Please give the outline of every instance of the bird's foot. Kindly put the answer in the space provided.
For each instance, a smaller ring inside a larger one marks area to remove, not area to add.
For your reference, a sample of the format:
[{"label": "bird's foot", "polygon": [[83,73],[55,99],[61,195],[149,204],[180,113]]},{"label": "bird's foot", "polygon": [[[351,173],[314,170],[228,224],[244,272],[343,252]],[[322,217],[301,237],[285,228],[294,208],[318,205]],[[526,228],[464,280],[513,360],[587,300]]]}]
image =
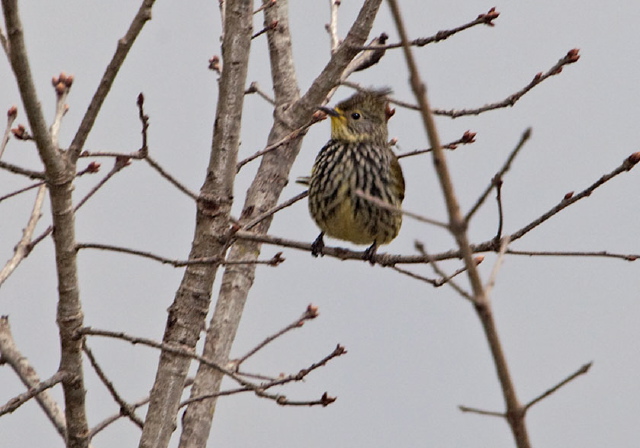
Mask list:
[{"label": "bird's foot", "polygon": [[323,250],[325,246],[323,238],[324,234],[325,233],[320,233],[320,234],[312,244],[311,247],[311,253],[313,257],[323,256]]},{"label": "bird's foot", "polygon": [[365,261],[369,261],[371,265],[375,265],[375,261],[374,259],[377,252],[377,243],[374,241],[370,247],[365,250],[363,254],[363,258]]}]

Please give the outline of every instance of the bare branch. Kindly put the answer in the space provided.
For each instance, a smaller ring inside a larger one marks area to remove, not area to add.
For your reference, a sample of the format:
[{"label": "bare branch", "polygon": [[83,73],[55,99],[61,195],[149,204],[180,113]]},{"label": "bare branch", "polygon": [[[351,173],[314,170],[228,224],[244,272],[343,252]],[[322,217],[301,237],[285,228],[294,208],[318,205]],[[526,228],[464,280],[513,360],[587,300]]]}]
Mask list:
[{"label": "bare branch", "polygon": [[498,273],[503,263],[505,254],[508,248],[510,241],[509,236],[502,238],[500,245],[500,249],[489,278],[485,287],[485,293],[489,296],[495,285]]},{"label": "bare branch", "polygon": [[21,262],[28,254],[30,250],[30,243],[38,221],[41,216],[41,211],[44,200],[46,189],[46,185],[41,185],[36,196],[36,199],[26,227],[23,231],[23,235],[21,239],[14,249],[14,255],[5,265],[0,272],[0,287],[4,282],[18,266]]},{"label": "bare branch", "polygon": [[623,254],[613,253],[606,251],[529,251],[525,251],[509,249],[506,253],[512,255],[539,256],[548,256],[571,257],[597,257],[621,259],[627,261],[635,261],[640,258],[640,254]]},{"label": "bare branch", "polygon": [[11,399],[4,405],[0,407],[0,416],[13,412],[25,403],[38,395],[44,391],[58,384],[65,378],[66,374],[62,372],[58,371],[50,378],[41,382],[36,386],[31,388],[26,392]]},{"label": "bare branch", "polygon": [[116,332],[105,330],[94,329],[90,327],[86,327],[78,330],[78,335],[88,335],[108,337],[124,340],[136,344],[140,344],[159,349],[173,354],[182,357],[194,359],[205,365],[215,369],[228,376],[245,388],[249,389],[254,392],[257,396],[270,399],[279,403],[287,398],[280,395],[271,394],[264,392],[269,388],[285,384],[294,381],[300,381],[313,371],[325,365],[331,360],[336,357],[346,354],[346,350],[342,346],[338,345],[333,352],[317,362],[293,375],[283,377],[266,384],[254,384],[243,379],[237,374],[231,370],[221,366],[219,364],[183,348],[165,343],[161,343],[145,338],[131,336],[121,332]]},{"label": "bare branch", "polygon": [[[455,150],[461,144],[465,145],[466,144],[474,143],[475,139],[476,133],[470,131],[466,131],[461,138],[458,139],[442,146],[443,149]],[[398,159],[422,154],[432,152],[434,148],[429,148],[425,149],[415,150],[399,154],[397,156]]]},{"label": "bare branch", "polygon": [[273,266],[280,264],[284,260],[281,256],[283,252],[279,252],[268,260],[253,260],[245,262],[231,261],[228,262],[219,257],[206,257],[183,260],[171,259],[149,252],[114,245],[93,243],[78,243],[76,246],[78,250],[85,249],[96,249],[124,253],[154,260],[164,264],[168,264],[177,267],[182,267],[191,265],[230,264],[239,264],[243,263],[262,264]]},{"label": "bare branch", "polygon": [[28,170],[12,164],[0,161],[0,169],[6,170],[15,174],[19,174],[30,178],[31,179],[44,179],[45,177],[44,173],[36,171]]},{"label": "bare branch", "polygon": [[235,360],[231,361],[236,367],[236,371],[238,370],[241,364],[271,342],[288,332],[294,329],[302,327],[305,321],[315,319],[318,315],[318,308],[310,304],[302,315],[295,321],[272,335],[269,336],[243,356]]},{"label": "bare branch", "polygon": [[0,142],[0,157],[1,159],[9,140],[11,133],[11,127],[15,120],[17,116],[17,106],[13,106],[8,109],[7,116],[7,125],[4,132],[2,139]]},{"label": "bare branch", "polygon": [[445,282],[443,278],[437,279],[433,279],[422,276],[406,269],[395,266],[391,266],[392,269],[402,274],[415,279],[428,283],[435,287],[441,287]]},{"label": "bare branch", "polygon": [[56,110],[53,123],[50,128],[51,139],[55,148],[58,148],[58,137],[63,117],[68,111],[69,107],[66,103],[66,99],[68,95],[74,79],[73,75],[67,75],[63,72],[58,77],[53,77],[52,82],[56,95]]},{"label": "bare branch", "polygon": [[623,161],[621,165],[609,173],[604,175],[590,186],[577,194],[572,194],[564,197],[560,203],[529,224],[510,235],[511,241],[515,241],[523,236],[533,229],[569,206],[582,199],[589,196],[598,188],[620,174],[630,171],[640,160],[640,152],[635,152]]},{"label": "bare branch", "polygon": [[525,412],[529,410],[532,406],[549,396],[578,377],[582,375],[587,373],[592,366],[593,362],[589,362],[581,367],[575,372],[563,380],[553,387],[549,389],[539,396],[532,400],[524,406]]},{"label": "bare branch", "polygon": [[502,194],[501,196],[503,182],[502,177],[497,176],[492,180],[495,186],[496,194],[496,199],[498,211],[498,227],[496,235],[494,238],[496,244],[501,240],[502,236],[503,229],[504,223],[504,217],[502,199]]},{"label": "bare branch", "polygon": [[530,444],[522,406],[518,399],[492,313],[489,297],[484,289],[478,270],[473,258],[473,251],[469,243],[467,232],[467,224],[461,212],[448,168],[446,158],[440,142],[437,129],[427,96],[426,87],[419,73],[408,39],[397,1],[393,0],[388,0],[395,23],[402,42],[405,57],[410,75],[410,81],[413,92],[419,105],[424,127],[428,135],[430,145],[433,149],[433,162],[443,193],[449,217],[450,231],[458,246],[467,269],[468,278],[473,292],[473,300],[474,308],[480,320],[492,354],[507,410],[508,421],[518,448],[530,448]]},{"label": "bare branch", "polygon": [[474,205],[465,217],[465,221],[468,223],[484,202],[489,195],[491,191],[495,186],[494,179],[503,177],[510,168],[515,158],[519,153],[529,139],[532,131],[529,127],[522,134],[518,143],[512,151],[503,165],[493,178],[491,182],[480,196]]},{"label": "bare branch", "polygon": [[270,104],[275,105],[275,100],[271,97],[265,92],[261,89],[258,83],[254,81],[250,85],[245,91],[245,94],[251,94],[256,93]]},{"label": "bare branch", "polygon": [[267,146],[263,149],[244,159],[238,162],[236,166],[237,173],[242,167],[248,163],[268,153],[273,151],[305,134],[309,127],[318,122],[324,119],[324,116],[319,115],[314,115],[312,121],[294,130],[276,142]]},{"label": "bare branch", "polygon": [[[103,420],[91,429],[88,437],[90,441],[95,436],[100,432],[116,421],[124,416],[123,412],[121,409],[120,412],[109,417]],[[148,396],[143,398],[130,405],[132,410],[136,410],[141,407],[145,405],[150,401],[150,397]],[[193,383],[193,378],[187,378],[184,386],[185,388],[190,387]]]},{"label": "bare branch", "polygon": [[329,0],[330,6],[330,21],[325,27],[330,36],[331,42],[331,54],[335,53],[340,43],[340,39],[338,33],[338,11],[341,4],[341,0]]},{"label": "bare branch", "polygon": [[147,154],[143,159],[162,176],[182,192],[194,200],[198,200],[198,195],[183,184],[170,174],[157,163],[151,156]]},{"label": "bare branch", "polygon": [[308,192],[307,190],[295,196],[273,208],[257,216],[248,222],[242,225],[242,230],[249,230],[261,222],[265,219],[273,215],[279,211],[290,206],[304,198],[308,197]]},{"label": "bare branch", "polygon": [[[537,73],[530,82],[522,88],[501,101],[487,104],[478,108],[470,109],[432,109],[433,115],[445,116],[456,118],[463,116],[478,115],[485,112],[502,108],[511,107],[527,93],[535,87],[547,79],[562,72],[564,66],[577,62],[580,58],[578,49],[572,49],[552,67],[548,71]],[[412,104],[400,101],[396,99],[391,102],[407,109],[420,110],[419,106]]]},{"label": "bare branch", "polygon": [[83,324],[83,315],[79,292],[77,262],[75,250],[75,216],[72,199],[73,183],[75,176],[75,157],[70,159],[55,146],[46,125],[31,73],[24,40],[23,28],[19,17],[17,0],[2,0],[2,3],[9,42],[11,64],[38,151],[40,158],[45,166],[46,177],[51,205],[52,222],[57,231],[53,236],[55,252],[58,298],[56,322],[58,326],[60,345],[60,370],[68,374],[62,382],[62,386],[65,398],[66,438],[67,448],[86,448],[88,444],[88,428],[85,403],[86,398],[83,373],[83,363],[80,341],[72,339],[71,334]]},{"label": "bare branch", "polygon": [[41,158],[51,177],[61,176],[66,170],[65,162],[59,157],[57,151],[52,142],[40,104],[32,76],[24,39],[23,27],[20,19],[17,0],[2,0],[2,4],[7,28],[7,35],[9,42],[9,57],[27,117]]},{"label": "bare branch", "polygon": [[392,205],[387,203],[376,197],[369,195],[365,193],[361,190],[356,190],[355,193],[358,196],[374,204],[378,207],[391,211],[400,213],[421,222],[437,226],[443,228],[448,229],[448,224],[435,220],[428,218],[418,214]]},{"label": "bare branch", "polygon": [[482,410],[482,409],[468,407],[460,405],[459,408],[462,412],[466,412],[473,413],[481,415],[496,417],[506,418],[506,415],[503,413],[491,411]]},{"label": "bare branch", "polygon": [[[0,316],[0,352],[2,361],[10,365],[25,386],[31,390],[35,390],[39,388],[42,383],[35,370],[28,360],[18,349],[12,335],[8,316]],[[63,440],[66,439],[67,430],[64,412],[52,397],[49,391],[45,388],[34,396],[36,400]],[[60,371],[60,380],[64,380],[68,377],[67,373]]]},{"label": "bare branch", "polygon": [[269,0],[271,1],[267,1],[263,2],[263,5],[256,9],[253,13],[254,15],[268,8],[275,6],[277,0]]},{"label": "bare branch", "polygon": [[264,28],[257,32],[253,34],[251,38],[254,39],[260,36],[265,33],[269,32],[270,31],[276,30],[278,26],[278,22],[276,21],[272,21],[272,22],[265,26]]},{"label": "bare branch", "polygon": [[0,28],[0,45],[3,49],[4,52],[9,59],[9,53],[9,47],[8,40],[2,28]]},{"label": "bare branch", "polygon": [[579,58],[578,49],[572,49],[551,68],[547,72],[536,74],[532,80],[523,88],[501,101],[493,103],[474,109],[449,110],[435,109],[432,112],[437,115],[447,116],[454,118],[471,115],[476,115],[488,111],[507,107],[511,107],[527,93],[545,80],[552,76],[559,74],[564,66],[577,62]]},{"label": "bare branch", "polygon": [[117,75],[136,39],[142,30],[147,21],[151,19],[151,10],[156,0],[143,0],[139,9],[132,21],[130,26],[125,35],[118,41],[116,50],[102,77],[75,136],[70,146],[69,151],[71,155],[71,159],[75,162],[79,156],[89,134],[92,129],[96,119]]},{"label": "bare branch", "polygon": [[127,417],[141,429],[143,426],[143,421],[135,415],[135,408],[124,400],[115,389],[113,383],[109,380],[97,361],[91,350],[84,340],[83,345],[83,350],[87,356],[94,370],[109,392],[114,400],[119,406],[122,414]]},{"label": "bare branch", "polygon": [[[101,188],[117,173],[130,164],[129,160],[126,158],[116,158],[114,165],[110,172],[93,187],[73,208],[74,213],[79,209]],[[51,225],[41,234],[30,242],[28,249],[30,251],[45,238],[52,233],[55,226]],[[99,165],[91,167],[91,163],[84,172],[97,172]],[[78,175],[82,175],[79,172]],[[74,246],[75,248],[75,241]]]},{"label": "bare branch", "polygon": [[[462,297],[473,303],[474,299],[469,292],[465,290],[454,281],[453,282],[453,277],[459,273],[462,272],[468,268],[465,264],[464,270],[462,268],[451,275],[446,274],[440,267],[434,258],[428,255],[425,245],[419,241],[415,241],[414,244],[415,249],[424,257],[429,259],[429,263],[436,274],[440,275],[442,279],[447,279],[446,284],[449,286]],[[483,260],[478,258],[477,265]]]},{"label": "bare branch", "polygon": [[[493,20],[497,19],[499,17],[500,13],[495,10],[495,8],[491,8],[487,13],[480,14],[476,19],[465,24],[448,30],[439,31],[434,35],[430,37],[414,39],[408,42],[408,45],[412,46],[421,47],[433,43],[439,42],[446,39],[451,36],[460,32],[478,25],[494,26]],[[402,47],[404,43],[400,42],[399,43],[383,45],[370,45],[365,47],[361,47],[362,50],[369,49],[393,49]]]},{"label": "bare branch", "polygon": [[42,181],[36,183],[20,189],[2,196],[0,196],[0,202],[23,193],[39,187],[46,184]]}]

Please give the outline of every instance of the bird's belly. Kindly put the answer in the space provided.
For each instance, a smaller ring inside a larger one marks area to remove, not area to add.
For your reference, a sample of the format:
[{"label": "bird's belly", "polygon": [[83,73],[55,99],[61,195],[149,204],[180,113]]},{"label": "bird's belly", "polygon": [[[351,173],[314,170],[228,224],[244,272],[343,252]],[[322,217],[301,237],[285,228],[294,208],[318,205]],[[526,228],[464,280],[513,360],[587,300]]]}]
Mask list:
[{"label": "bird's belly", "polygon": [[328,217],[320,226],[328,236],[362,245],[371,244],[376,239],[376,235],[372,235],[366,222],[355,214],[353,203],[350,198],[344,198],[337,207],[334,214]]},{"label": "bird's belly", "polygon": [[402,220],[401,214],[380,208],[361,198],[356,198],[346,189],[340,189],[336,196],[336,200],[331,204],[324,204],[323,213],[317,214],[312,213],[318,225],[327,236],[351,242],[355,244],[368,245],[375,242],[380,245],[387,244],[398,235]]}]

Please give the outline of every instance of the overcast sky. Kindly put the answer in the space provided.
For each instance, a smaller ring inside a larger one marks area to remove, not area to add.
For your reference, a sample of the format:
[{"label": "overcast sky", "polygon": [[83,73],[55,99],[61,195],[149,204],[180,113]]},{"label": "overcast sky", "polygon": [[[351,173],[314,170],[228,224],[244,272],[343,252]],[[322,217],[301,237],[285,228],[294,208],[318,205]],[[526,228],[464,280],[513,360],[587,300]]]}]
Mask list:
[{"label": "overcast sky", "polygon": [[[304,383],[284,389],[290,399],[317,399],[325,391],[339,399],[327,408],[285,408],[248,394],[220,399],[208,446],[247,447],[514,447],[509,429],[501,419],[460,413],[459,404],[501,412],[504,403],[484,335],[471,306],[446,286],[438,289],[383,268],[284,249],[285,262],[277,268],[259,267],[232,355],[238,356],[275,331],[297,318],[311,302],[319,307],[320,317],[259,353],[246,368],[266,374],[293,373],[324,357],[340,342],[349,353],[310,375]],[[629,0],[610,2],[559,0],[492,3],[461,1],[400,1],[411,38],[422,37],[466,23],[495,5],[500,14],[493,27],[476,27],[437,44],[414,50],[434,108],[472,108],[503,99],[555,64],[569,49],[580,48],[581,60],[532,90],[515,107],[457,119],[437,118],[443,143],[456,140],[468,129],[477,132],[476,143],[447,153],[456,189],[464,211],[471,206],[529,126],[534,133],[503,182],[505,232],[517,230],[555,205],[569,191],[581,191],[638,149],[638,121],[640,114],[640,2]],[[492,296],[498,327],[521,401],[527,402],[592,360],[591,371],[535,406],[526,418],[533,447],[637,448],[640,435],[640,338],[639,263],[600,258],[534,258],[507,256]],[[160,2],[124,65],[85,148],[91,150],[135,151],[141,144],[135,96],[144,91],[150,123],[150,150],[155,159],[195,192],[200,188],[208,159],[217,93],[216,75],[207,69],[209,57],[220,53],[218,1]],[[65,147],[74,134],[105,67],[139,5],[131,1],[97,1],[20,2],[27,45],[42,104],[51,120],[55,102],[50,79],[62,70],[75,76],[60,140]],[[194,225],[195,205],[143,163],[135,163],[117,175],[77,216],[77,241],[124,245],[181,260],[188,255]],[[129,256],[87,250],[79,255],[79,269],[85,324],[160,340],[182,270]],[[640,254],[640,170],[623,174],[512,245],[513,250],[605,250],[618,253]],[[57,296],[51,239],[40,244],[0,290],[0,314],[9,315],[16,342],[44,379],[57,369],[59,352],[55,314]],[[330,42],[324,26],[329,16],[328,1],[291,1],[290,13],[299,83],[303,92],[328,60]],[[113,340],[89,339],[89,343],[121,394],[131,402],[148,395],[155,375],[158,352]],[[0,419],[0,447],[64,446],[34,401]],[[402,159],[407,186],[405,208],[444,221],[446,213],[429,156]],[[398,100],[413,101],[401,52],[397,50],[352,80],[367,86],[391,86]],[[0,202],[0,261],[9,259],[29,215],[34,193]],[[241,158],[263,148],[273,119],[269,105],[256,94],[246,97]],[[440,229],[407,219],[397,239],[381,251],[414,255],[413,241],[421,240],[431,252],[452,249],[455,243]],[[303,201],[277,215],[269,233],[311,243],[318,233]],[[429,146],[417,113],[399,107],[388,128],[403,152]],[[95,375],[86,368],[90,426],[119,410]],[[291,177],[308,175],[315,156],[330,134],[326,120],[310,129]],[[124,419],[94,439],[94,446],[137,446],[139,430]],[[18,121],[27,124],[7,58],[0,58],[0,109],[18,105]],[[249,80],[271,91],[265,36],[253,41]],[[490,239],[497,229],[494,195],[469,228],[473,243]],[[33,144],[11,141],[2,159],[33,169],[41,169]],[[0,365],[0,405],[25,390],[9,367]],[[234,211],[237,216],[257,165],[254,161],[239,174]],[[345,0],[340,10],[340,33],[344,36],[362,1]],[[28,180],[0,170],[0,196],[30,184]],[[387,32],[392,43],[399,39],[384,3],[372,33]],[[112,166],[105,158],[101,174],[80,178],[76,187],[76,201]],[[496,258],[489,253],[480,269],[486,280]],[[283,194],[283,200],[303,191],[292,181]],[[264,245],[261,257],[268,258],[282,249]],[[341,87],[332,103],[351,95],[351,89]],[[435,276],[428,266],[410,268],[423,275]],[[441,265],[451,273],[461,265],[451,262]],[[43,231],[50,221],[46,213],[38,229]],[[262,17],[256,14],[255,29],[261,29]],[[348,245],[327,239],[327,245]]]}]

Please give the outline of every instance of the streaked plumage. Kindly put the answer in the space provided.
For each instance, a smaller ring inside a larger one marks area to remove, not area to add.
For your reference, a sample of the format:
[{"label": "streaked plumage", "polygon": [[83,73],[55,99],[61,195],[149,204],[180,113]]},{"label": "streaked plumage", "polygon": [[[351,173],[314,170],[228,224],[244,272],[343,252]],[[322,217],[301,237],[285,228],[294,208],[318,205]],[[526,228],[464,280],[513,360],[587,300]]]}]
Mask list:
[{"label": "streaked plumage", "polygon": [[373,254],[377,246],[391,242],[399,233],[403,216],[398,212],[382,208],[355,194],[359,190],[399,209],[404,198],[405,185],[401,168],[388,142],[387,119],[387,90],[373,90],[358,93],[337,105],[334,109],[322,108],[332,119],[332,138],[321,150],[316,159],[309,182],[309,211],[322,232],[314,244],[316,254],[322,252],[322,234],[359,244],[370,244],[369,255]]}]

